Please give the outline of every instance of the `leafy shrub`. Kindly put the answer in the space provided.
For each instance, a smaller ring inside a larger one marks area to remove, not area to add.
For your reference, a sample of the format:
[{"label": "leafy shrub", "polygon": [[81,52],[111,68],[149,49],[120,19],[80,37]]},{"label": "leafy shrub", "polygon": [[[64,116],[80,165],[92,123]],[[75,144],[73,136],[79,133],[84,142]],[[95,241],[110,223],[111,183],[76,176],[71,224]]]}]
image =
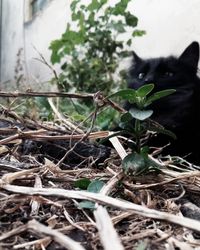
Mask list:
[{"label": "leafy shrub", "polygon": [[[60,90],[68,91],[71,90],[89,92],[104,91],[105,96],[113,89],[118,89],[124,86],[124,72],[121,71],[118,78],[113,77],[115,73],[120,61],[129,55],[128,51],[132,43],[133,37],[144,35],[144,31],[135,29],[139,20],[127,10],[128,3],[132,0],[121,0],[113,6],[110,6],[108,0],[93,0],[87,5],[83,4],[83,0],[73,0],[70,6],[72,14],[72,24],[67,23],[67,27],[61,38],[51,42],[50,48],[52,52],[51,57],[52,64],[61,63],[61,72],[57,83]],[[128,32],[130,35],[125,41],[124,34]],[[124,39],[119,39],[121,35]]]}]

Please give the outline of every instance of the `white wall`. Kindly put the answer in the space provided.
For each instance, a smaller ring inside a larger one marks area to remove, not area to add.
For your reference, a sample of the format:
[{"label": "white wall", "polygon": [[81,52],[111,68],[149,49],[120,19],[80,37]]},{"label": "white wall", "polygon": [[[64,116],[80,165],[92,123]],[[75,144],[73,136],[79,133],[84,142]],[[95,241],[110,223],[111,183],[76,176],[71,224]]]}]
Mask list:
[{"label": "white wall", "polygon": [[23,24],[23,0],[2,0],[2,9],[1,26],[2,24],[1,45],[1,87],[3,89],[8,89],[10,80],[13,80],[15,75],[16,75],[15,70],[16,68],[17,54],[20,48],[24,47],[23,37],[24,37],[22,26]]},{"label": "white wall", "polygon": [[176,54],[180,54],[191,42],[195,40],[200,42],[200,0],[165,0],[134,0],[129,6],[130,10],[134,10],[133,11],[139,19],[139,28],[146,30],[147,34],[140,38],[136,38],[134,44],[134,48],[141,56],[150,57],[165,55]]},{"label": "white wall", "polygon": [[50,81],[53,76],[52,73],[47,66],[34,59],[36,58],[40,58],[34,47],[43,55],[48,62],[50,62],[50,51],[48,48],[52,40],[60,38],[61,34],[65,31],[66,23],[70,18],[69,12],[70,8],[69,7],[70,1],[66,0],[50,0],[43,10],[39,12],[31,21],[24,22],[24,13],[28,0],[2,0],[2,10],[3,14],[1,18],[2,22],[2,44],[1,49],[2,53],[1,60],[1,89],[6,90],[10,89],[15,90],[21,89],[25,90],[24,83],[20,84],[16,84],[16,77],[20,74],[15,72],[18,64],[17,61],[19,58],[16,56],[21,47],[23,50],[20,57],[20,62],[24,63],[23,68],[23,72],[26,78],[26,88],[46,89],[46,81]]},{"label": "white wall", "polygon": [[[60,38],[62,33],[66,30],[66,23],[70,21],[70,13],[69,15],[70,7],[70,1],[66,0],[52,0],[46,7],[43,11],[39,12],[37,16],[30,22],[25,25],[25,43],[26,59],[28,71],[29,78],[31,83],[33,81],[37,83],[37,87],[45,88],[46,84],[53,76],[52,71],[44,64],[34,59],[36,58],[40,58],[38,51],[42,54],[49,64],[50,62],[50,57],[51,51],[49,50],[49,46],[51,41]],[[58,69],[58,65],[53,67]]]},{"label": "white wall", "polygon": [[[66,26],[66,22],[70,20],[70,7],[69,9],[70,0],[51,0],[49,4],[31,21],[24,25],[23,20],[24,2],[29,0],[3,0],[3,9],[2,24],[3,28],[2,45],[2,67],[1,71],[2,75],[2,82],[10,81],[14,82],[15,69],[17,60],[16,55],[21,46],[25,53],[22,57],[26,62],[24,66],[24,73],[28,75],[27,82],[31,83],[27,87],[33,87],[32,82],[36,83],[37,88],[46,88],[45,81],[49,81],[52,77],[52,73],[47,66],[35,60],[35,57],[39,58],[38,53],[34,50],[33,45],[43,55],[48,62],[50,61],[50,52],[48,48],[51,41],[60,37],[65,30]],[[200,0],[194,0],[134,0],[128,6],[129,10],[139,18],[138,28],[146,30],[147,34],[139,38],[135,38],[133,48],[140,56],[146,57],[163,56],[171,54],[180,54],[191,41],[196,40],[200,42]],[[1,89],[7,88],[8,84],[1,84]],[[10,86],[14,89],[19,88],[15,84]],[[117,0],[109,0],[112,3]]]}]

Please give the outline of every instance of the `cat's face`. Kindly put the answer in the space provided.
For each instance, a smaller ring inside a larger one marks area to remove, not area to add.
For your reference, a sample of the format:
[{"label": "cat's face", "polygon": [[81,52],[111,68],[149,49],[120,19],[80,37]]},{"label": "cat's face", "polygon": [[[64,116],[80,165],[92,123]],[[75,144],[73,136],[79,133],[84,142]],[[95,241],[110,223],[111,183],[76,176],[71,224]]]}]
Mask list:
[{"label": "cat's face", "polygon": [[158,91],[168,89],[176,89],[175,93],[158,101],[153,104],[151,108],[154,110],[153,119],[170,129],[175,129],[184,126],[192,121],[194,114],[194,97],[197,85],[200,85],[200,83],[196,75],[199,57],[199,46],[197,42],[193,42],[192,44],[187,47],[180,57],[176,58],[171,56],[166,58],[162,57],[161,58],[145,59],[140,58],[137,54],[133,53],[133,61],[132,66],[130,70],[130,77],[128,85],[129,88],[137,89],[145,84],[154,83],[155,87],[154,91]]}]

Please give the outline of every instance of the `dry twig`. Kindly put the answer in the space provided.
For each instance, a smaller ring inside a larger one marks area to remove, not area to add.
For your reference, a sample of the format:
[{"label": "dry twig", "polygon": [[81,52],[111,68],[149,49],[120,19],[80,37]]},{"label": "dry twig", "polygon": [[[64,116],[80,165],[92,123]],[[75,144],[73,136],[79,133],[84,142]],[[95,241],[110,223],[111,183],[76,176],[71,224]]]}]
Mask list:
[{"label": "dry twig", "polygon": [[156,210],[147,208],[140,205],[135,204],[117,199],[107,196],[101,194],[85,192],[86,191],[76,191],[61,189],[44,188],[40,189],[41,188],[35,188],[19,186],[7,184],[2,181],[0,183],[1,188],[8,191],[18,193],[29,195],[38,195],[51,196],[64,197],[70,199],[79,199],[88,200],[102,204],[111,206],[116,207],[123,210],[135,212],[133,213],[146,217],[160,220],[164,220],[196,231],[200,232],[200,222],[192,219],[181,217],[181,221],[179,216],[174,215],[164,212],[160,212]]}]

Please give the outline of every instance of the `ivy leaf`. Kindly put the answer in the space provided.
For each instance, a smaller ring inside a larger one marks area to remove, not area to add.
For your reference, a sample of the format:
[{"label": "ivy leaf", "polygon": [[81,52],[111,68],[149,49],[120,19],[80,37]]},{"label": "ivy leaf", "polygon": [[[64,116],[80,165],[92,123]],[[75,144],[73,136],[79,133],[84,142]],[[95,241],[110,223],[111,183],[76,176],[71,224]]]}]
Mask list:
[{"label": "ivy leaf", "polygon": [[91,182],[88,186],[87,191],[95,193],[99,193],[103,186],[104,186],[104,182],[100,180],[95,180]]},{"label": "ivy leaf", "polygon": [[52,51],[51,58],[51,60],[52,64],[59,63],[61,59],[60,55],[57,55],[59,54],[54,51]]},{"label": "ivy leaf", "polygon": [[73,0],[71,4],[70,3],[70,7],[72,11],[73,12],[74,12],[76,8],[78,3],[79,3],[79,0]]},{"label": "ivy leaf", "polygon": [[125,173],[131,175],[135,175],[139,174],[147,169],[148,165],[147,166],[147,162],[144,156],[139,154],[135,152],[134,153],[128,154],[122,161],[122,166],[124,170]]},{"label": "ivy leaf", "polygon": [[83,13],[83,12],[80,14],[79,21],[80,32],[83,33],[85,32],[85,24],[84,26],[85,22],[85,17]]},{"label": "ivy leaf", "polygon": [[142,30],[134,30],[132,34],[133,37],[138,37],[142,36],[146,34],[146,31]]},{"label": "ivy leaf", "polygon": [[122,162],[122,166],[124,170],[125,173],[129,175],[133,175],[137,176],[139,175],[148,173],[152,171],[159,173],[160,172],[160,168],[159,164],[158,164],[150,158],[148,156],[147,151],[145,148],[140,154],[136,152],[134,152],[128,155],[124,158]]},{"label": "ivy leaf", "polygon": [[97,0],[92,0],[90,4],[88,5],[87,9],[90,11],[98,10],[101,5]]},{"label": "ivy leaf", "polygon": [[92,0],[90,4],[88,5],[87,10],[91,12],[92,11],[96,11],[97,10],[98,11],[103,5],[107,3],[108,0],[99,0],[101,1],[96,0]]},{"label": "ivy leaf", "polygon": [[129,112],[132,116],[132,117],[141,121],[142,121],[148,118],[153,114],[153,110],[141,110],[137,108],[131,108],[129,111]]},{"label": "ivy leaf", "polygon": [[51,42],[49,49],[52,50],[51,61],[53,64],[58,63],[59,63],[61,59],[60,56],[59,52],[63,47],[63,41],[61,40],[55,40]]},{"label": "ivy leaf", "polygon": [[123,22],[121,20],[117,22],[112,21],[110,25],[109,26],[113,29],[120,33],[123,33],[127,30],[125,30]]},{"label": "ivy leaf", "polygon": [[[95,180],[91,182],[90,183],[87,188],[87,191],[90,192],[95,193],[99,193],[102,188],[103,187],[105,183],[103,181],[99,180]],[[91,201],[83,201],[79,203],[79,206],[80,208],[93,209],[95,208],[95,203]]]},{"label": "ivy leaf", "polygon": [[81,201],[83,202],[79,202],[78,205],[80,208],[91,209],[91,210],[95,209],[95,203],[91,201]]},{"label": "ivy leaf", "polygon": [[143,250],[147,249],[148,245],[147,247],[148,243],[143,241],[141,242],[140,242],[136,248],[136,250]]},{"label": "ivy leaf", "polygon": [[137,26],[138,21],[137,17],[136,17],[129,12],[126,12],[125,15],[125,20],[127,25],[133,27]]},{"label": "ivy leaf", "polygon": [[73,12],[71,16],[72,20],[72,21],[76,21],[79,20],[79,11],[78,13],[74,12]]},{"label": "ivy leaf", "polygon": [[103,5],[107,3],[109,1],[107,0],[100,0],[101,5]]},{"label": "ivy leaf", "polygon": [[95,12],[91,12],[89,15],[88,20],[89,25],[90,23],[90,26],[95,26]]},{"label": "ivy leaf", "polygon": [[69,44],[69,45],[74,47],[76,45],[80,44],[84,42],[84,38],[81,32],[79,32],[68,29],[62,36],[62,39],[66,41],[65,42]]},{"label": "ivy leaf", "polygon": [[124,16],[125,12],[126,9],[128,4],[130,1],[131,0],[123,0],[119,1],[113,8],[110,9],[112,9],[111,13],[114,15],[120,15]]},{"label": "ivy leaf", "polygon": [[126,57],[131,56],[131,52],[129,51],[120,51],[118,54],[119,56],[123,58],[124,57]]},{"label": "ivy leaf", "polygon": [[126,43],[129,47],[132,43],[132,39],[128,39],[128,41]]}]

